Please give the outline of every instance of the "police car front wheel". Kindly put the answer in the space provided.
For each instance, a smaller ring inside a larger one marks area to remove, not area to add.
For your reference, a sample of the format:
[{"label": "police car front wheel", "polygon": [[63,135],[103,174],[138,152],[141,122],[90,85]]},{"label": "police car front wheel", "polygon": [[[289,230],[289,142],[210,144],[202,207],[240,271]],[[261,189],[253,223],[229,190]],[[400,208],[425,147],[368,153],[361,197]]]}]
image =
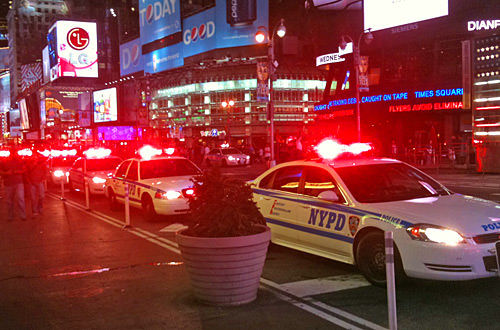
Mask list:
[{"label": "police car front wheel", "polygon": [[[386,286],[386,280],[385,249],[384,240],[384,236],[382,232],[370,232],[361,238],[357,247],[356,254],[356,259],[358,267],[361,272],[370,283],[377,286]],[[395,246],[394,250],[396,281],[401,284],[406,278],[402,265],[401,258],[396,246]]]}]

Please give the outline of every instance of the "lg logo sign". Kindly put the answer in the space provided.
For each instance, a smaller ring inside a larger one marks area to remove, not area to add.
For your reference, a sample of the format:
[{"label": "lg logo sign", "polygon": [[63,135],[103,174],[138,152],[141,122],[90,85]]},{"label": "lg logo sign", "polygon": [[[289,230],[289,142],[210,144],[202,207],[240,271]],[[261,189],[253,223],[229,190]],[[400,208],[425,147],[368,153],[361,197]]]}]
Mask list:
[{"label": "lg logo sign", "polygon": [[67,41],[70,47],[74,49],[79,51],[84,49],[88,46],[89,42],[89,35],[87,31],[81,28],[76,27],[70,30],[67,35]]},{"label": "lg logo sign", "polygon": [[213,21],[209,21],[206,23],[202,24],[198,27],[193,27],[190,29],[186,29],[183,36],[184,44],[188,45],[193,42],[194,43],[200,40],[207,39],[213,37],[215,33],[215,24]]}]

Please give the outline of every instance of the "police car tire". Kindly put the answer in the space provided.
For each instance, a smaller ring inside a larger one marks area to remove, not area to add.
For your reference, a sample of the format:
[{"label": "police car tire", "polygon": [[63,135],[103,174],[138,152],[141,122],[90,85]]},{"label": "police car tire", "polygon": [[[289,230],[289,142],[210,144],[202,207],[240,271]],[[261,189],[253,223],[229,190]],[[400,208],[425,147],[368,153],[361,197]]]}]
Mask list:
[{"label": "police car tire", "polygon": [[150,196],[148,195],[144,195],[142,198],[142,207],[147,218],[152,220],[153,219],[157,217],[157,214],[154,208],[154,205],[152,200]]},{"label": "police car tire", "polygon": [[[384,236],[382,232],[377,232],[373,231],[363,236],[359,242],[356,252],[356,259],[358,268],[369,282],[376,286],[384,287],[386,284],[385,248],[384,241]],[[406,276],[404,272],[400,255],[396,246],[394,246],[395,270],[396,276],[396,280],[398,284],[402,283],[406,280]]]},{"label": "police car tire", "polygon": [[108,194],[108,198],[111,210],[113,211],[117,211],[119,208],[118,202],[117,201],[116,196],[113,190],[111,189],[109,189]]}]

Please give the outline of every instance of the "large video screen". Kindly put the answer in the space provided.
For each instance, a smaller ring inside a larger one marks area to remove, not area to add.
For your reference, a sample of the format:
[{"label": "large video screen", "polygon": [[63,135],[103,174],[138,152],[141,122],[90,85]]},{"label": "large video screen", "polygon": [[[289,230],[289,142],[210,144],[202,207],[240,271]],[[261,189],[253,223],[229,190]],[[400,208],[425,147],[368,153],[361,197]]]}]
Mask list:
[{"label": "large video screen", "polygon": [[117,89],[115,87],[106,89],[93,92],[93,102],[94,106],[93,110],[94,116],[94,123],[100,123],[113,121],[117,121],[118,106],[117,103]]},{"label": "large video screen", "polygon": [[367,30],[375,31],[408,24],[448,15],[448,0],[365,0],[363,9],[364,13],[364,29]]},{"label": "large video screen", "polygon": [[135,140],[138,138],[142,138],[142,133],[141,129],[138,129],[132,126],[99,126],[98,129],[98,139],[101,140],[125,141],[130,141]]}]

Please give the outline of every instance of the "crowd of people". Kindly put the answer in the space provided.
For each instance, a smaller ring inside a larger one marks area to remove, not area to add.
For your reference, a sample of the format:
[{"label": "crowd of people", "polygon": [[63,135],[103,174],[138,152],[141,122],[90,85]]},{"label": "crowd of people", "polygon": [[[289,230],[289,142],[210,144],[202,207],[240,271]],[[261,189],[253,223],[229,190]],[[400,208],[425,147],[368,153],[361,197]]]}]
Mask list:
[{"label": "crowd of people", "polygon": [[8,221],[12,221],[16,219],[16,213],[18,218],[24,221],[28,219],[28,213],[26,207],[26,197],[28,197],[31,205],[31,217],[35,217],[43,214],[43,203],[45,196],[46,181],[48,170],[47,159],[41,155],[36,151],[32,152],[31,156],[26,155],[20,156],[17,148],[14,147],[9,150],[11,153],[0,158],[0,172],[1,180],[3,185],[4,197],[8,211]]}]

